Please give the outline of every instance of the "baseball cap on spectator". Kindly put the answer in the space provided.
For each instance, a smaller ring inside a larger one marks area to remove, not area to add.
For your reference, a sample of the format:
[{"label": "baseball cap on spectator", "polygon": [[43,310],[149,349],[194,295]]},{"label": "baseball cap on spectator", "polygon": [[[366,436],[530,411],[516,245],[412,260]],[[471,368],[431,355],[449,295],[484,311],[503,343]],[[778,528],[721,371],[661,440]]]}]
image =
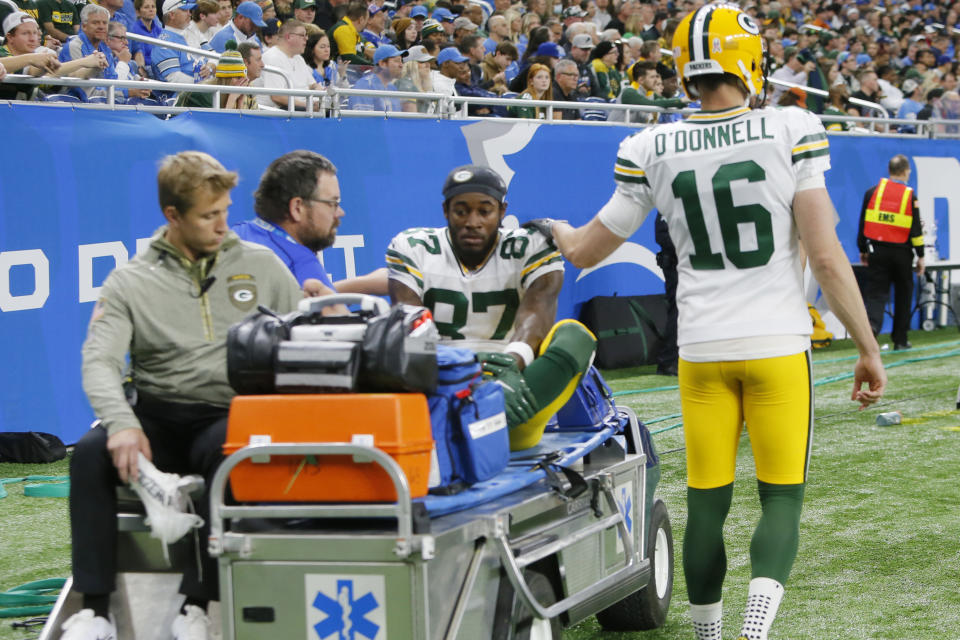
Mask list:
[{"label": "baseball cap on spectator", "polygon": [[395,46],[391,44],[385,44],[378,47],[377,48],[373,56],[373,64],[376,65],[381,61],[389,58],[398,57],[404,58],[408,55],[408,51],[401,51]]},{"label": "baseball cap on spectator", "polygon": [[[263,20],[263,15],[262,10],[256,3],[251,0],[246,0],[237,6],[236,13],[248,18],[258,27],[263,27],[267,25]],[[295,8],[307,8],[299,5],[306,0],[297,0]],[[310,0],[310,7],[315,7],[315,0]],[[195,6],[195,2],[190,4]]]},{"label": "baseball cap on spectator", "polygon": [[942,97],[945,92],[943,88],[939,87],[931,89],[927,92],[925,99],[929,101]]},{"label": "baseball cap on spectator", "polygon": [[843,51],[838,54],[836,59],[838,64],[843,64],[852,54],[848,51]]},{"label": "baseball cap on spectator", "polygon": [[469,18],[465,17],[458,17],[453,21],[453,25],[455,30],[460,29],[465,29],[473,31],[478,29],[478,25],[472,22]]},{"label": "baseball cap on spectator", "polygon": [[256,0],[258,5],[262,8],[260,9],[265,12],[272,9],[275,9],[274,5],[273,0]]},{"label": "baseball cap on spectator", "polygon": [[858,54],[856,59],[858,66],[871,63],[872,62],[872,58],[869,54],[863,53]]},{"label": "baseball cap on spectator", "polygon": [[[162,15],[165,15],[177,9],[183,9],[188,10],[195,7],[197,3],[186,0],[164,0],[162,7]],[[262,12],[257,5],[257,10],[262,16]],[[256,5],[251,2],[250,4]]]},{"label": "baseball cap on spectator", "polygon": [[912,4],[911,10],[916,11],[922,11],[923,8],[921,4],[914,4],[913,6]]},{"label": "baseball cap on spectator", "polygon": [[781,43],[784,48],[788,48],[793,47],[797,44],[797,41],[789,38],[783,38]]},{"label": "baseball cap on spectator", "polygon": [[929,3],[929,2],[924,5],[923,9],[926,11],[933,11],[937,9],[936,5],[933,3]]},{"label": "baseball cap on spectator", "polygon": [[916,68],[911,68],[906,71],[904,75],[905,79],[914,79],[922,82],[923,78],[923,74],[921,74]]},{"label": "baseball cap on spectator", "polygon": [[294,8],[299,9],[305,9],[316,8],[316,0],[295,0],[294,4]]},{"label": "baseball cap on spectator", "polygon": [[368,15],[372,16],[378,13],[382,10],[382,7],[373,2],[368,5]]},{"label": "baseball cap on spectator", "polygon": [[503,202],[507,191],[506,184],[499,174],[487,167],[478,165],[465,165],[456,168],[450,172],[443,185],[442,192],[445,201],[457,195],[464,193],[482,193],[491,197],[499,202]]},{"label": "baseball cap on spectator", "polygon": [[903,82],[902,91],[905,96],[909,96],[915,91],[919,84],[916,80],[912,79],[908,79]]},{"label": "baseball cap on spectator", "polygon": [[226,43],[226,49],[219,59],[216,66],[215,77],[220,78],[242,78],[246,76],[246,67],[244,61],[240,52],[236,50],[237,44],[235,41],[231,40]]},{"label": "baseball cap on spectator", "polygon": [[444,7],[438,7],[434,9],[432,17],[439,22],[453,22],[456,16],[449,10]]},{"label": "baseball cap on spectator", "polygon": [[36,21],[33,17],[26,13],[21,11],[15,11],[7,16],[3,21],[2,26],[3,34],[6,34],[26,22],[32,22],[37,25]]},{"label": "baseball cap on spectator", "polygon": [[262,28],[261,35],[268,36],[272,36],[278,34],[280,25],[280,21],[276,18],[266,19],[265,22],[266,26]]},{"label": "baseball cap on spectator", "polygon": [[785,92],[792,94],[802,103],[806,102],[807,98],[806,91],[798,87],[791,87]]},{"label": "baseball cap on spectator", "polygon": [[954,62],[950,55],[943,54],[938,57],[936,63],[938,67],[945,64],[949,64]]},{"label": "baseball cap on spectator", "polygon": [[592,38],[589,34],[577,34],[572,40],[572,47],[580,49],[592,49],[594,45]]},{"label": "baseball cap on spectator", "polygon": [[408,56],[406,60],[414,62],[427,62],[432,60],[435,58],[428,53],[423,45],[411,46],[407,51]]},{"label": "baseball cap on spectator", "polygon": [[535,55],[557,58],[561,58],[565,57],[564,50],[557,44],[549,41],[540,44],[537,49]]},{"label": "baseball cap on spectator", "polygon": [[800,61],[805,63],[810,62],[816,62],[816,58],[810,50],[805,48],[801,50],[798,54],[798,58]]},{"label": "baseball cap on spectator", "polygon": [[439,66],[448,61],[452,61],[458,63],[467,62],[468,58],[461,54],[456,46],[450,46],[440,51],[437,57],[437,64]]},{"label": "baseball cap on spectator", "polygon": [[426,6],[419,5],[412,8],[408,16],[414,19],[419,18],[426,19],[428,14]]},{"label": "baseball cap on spectator", "polygon": [[583,10],[577,5],[572,5],[565,8],[562,12],[562,17],[563,19],[579,17],[583,17],[585,14]]},{"label": "baseball cap on spectator", "polygon": [[434,33],[445,33],[444,29],[440,23],[431,19],[425,21],[421,30],[421,36],[425,37]]}]

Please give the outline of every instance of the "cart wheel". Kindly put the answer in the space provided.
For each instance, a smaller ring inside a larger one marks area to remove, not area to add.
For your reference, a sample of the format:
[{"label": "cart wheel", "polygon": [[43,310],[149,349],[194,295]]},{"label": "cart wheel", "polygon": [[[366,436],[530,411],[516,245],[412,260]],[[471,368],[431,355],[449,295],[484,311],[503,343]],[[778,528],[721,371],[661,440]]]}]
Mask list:
[{"label": "cart wheel", "polygon": [[925,331],[932,331],[936,328],[936,324],[934,320],[930,319],[925,319],[922,323],[922,329]]},{"label": "cart wheel", "polygon": [[672,531],[666,505],[658,499],[651,510],[651,521],[649,525],[646,553],[651,563],[651,579],[646,587],[632,594],[597,614],[598,621],[605,631],[633,631],[660,628],[665,622],[672,595],[674,564]]},{"label": "cart wheel", "polygon": [[[557,617],[547,620],[536,618],[522,602],[519,597],[515,595],[515,611],[513,633],[513,640],[561,640],[562,632],[560,621]],[[550,580],[543,574],[537,571],[527,570],[523,575],[533,596],[543,605],[549,606],[556,602],[556,596]]]}]

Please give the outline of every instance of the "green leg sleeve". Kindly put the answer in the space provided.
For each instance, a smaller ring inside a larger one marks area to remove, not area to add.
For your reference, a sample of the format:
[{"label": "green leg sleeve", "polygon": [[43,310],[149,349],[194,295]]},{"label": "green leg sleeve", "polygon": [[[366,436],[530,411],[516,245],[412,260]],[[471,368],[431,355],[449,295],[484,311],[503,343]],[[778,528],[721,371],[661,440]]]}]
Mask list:
[{"label": "green leg sleeve", "polygon": [[545,408],[563,393],[572,379],[584,373],[589,364],[597,342],[586,328],[578,323],[566,322],[557,326],[546,350],[524,370],[523,375],[530,389],[536,398],[540,408]]},{"label": "green leg sleeve", "polygon": [[690,603],[701,605],[716,603],[721,600],[722,586],[726,571],[727,563],[723,538],[723,525],[731,504],[733,488],[733,483],[712,489],[697,489],[688,487],[688,518],[684,538],[682,559]]},{"label": "green leg sleeve", "polygon": [[762,515],[752,539],[750,550],[753,578],[762,577],[771,578],[785,585],[797,553],[799,540],[799,527],[805,484],[780,485],[758,482],[759,496],[761,501]]}]

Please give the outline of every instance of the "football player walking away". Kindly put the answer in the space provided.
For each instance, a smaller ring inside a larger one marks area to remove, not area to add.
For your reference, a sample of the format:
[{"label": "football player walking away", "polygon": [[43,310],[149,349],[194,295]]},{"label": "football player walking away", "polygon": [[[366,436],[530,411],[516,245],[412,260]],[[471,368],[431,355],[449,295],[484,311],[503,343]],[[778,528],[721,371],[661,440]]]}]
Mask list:
[{"label": "football player walking away", "polygon": [[801,240],[830,307],[847,328],[859,352],[851,398],[865,408],[881,398],[887,380],[853,273],[833,228],[834,210],[822,175],[829,169],[829,146],[819,119],[800,108],[751,109],[764,90],[763,50],[758,25],[733,4],[715,3],[701,7],[683,20],[674,35],[674,53],[687,94],[701,99],[703,110],[686,120],[646,129],[621,142],[614,168],[616,191],[591,222],[578,229],[560,221],[548,226],[564,256],[581,269],[598,263],[635,232],[654,207],[666,218],[679,260],[679,382],[685,431],[688,477],[688,513],[683,560],[696,639],[721,639],[722,591],[726,562],[722,528],[731,503],[739,435],[746,422],[755,462],[762,513],[750,546],[752,577],[740,639],[766,640],[797,552],[801,509],[811,446],[813,405],[810,360],[810,319],[805,306],[798,244]]}]

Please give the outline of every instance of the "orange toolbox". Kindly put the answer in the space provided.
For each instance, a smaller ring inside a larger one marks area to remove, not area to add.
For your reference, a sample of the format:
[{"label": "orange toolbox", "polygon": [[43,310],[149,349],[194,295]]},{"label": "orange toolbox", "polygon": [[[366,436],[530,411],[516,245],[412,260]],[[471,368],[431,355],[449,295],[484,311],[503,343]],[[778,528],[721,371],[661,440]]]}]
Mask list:
[{"label": "orange toolbox", "polygon": [[[352,442],[372,438],[374,446],[391,456],[406,473],[412,498],[426,495],[433,442],[429,412],[425,395],[416,393],[383,393],[379,394],[316,394],[236,396],[231,403],[224,452],[229,455],[252,443]],[[236,500],[247,502],[389,502],[397,499],[393,483],[384,469],[374,462],[354,462],[353,456],[270,456],[267,462],[248,460],[241,463],[230,473],[230,484]]]}]

